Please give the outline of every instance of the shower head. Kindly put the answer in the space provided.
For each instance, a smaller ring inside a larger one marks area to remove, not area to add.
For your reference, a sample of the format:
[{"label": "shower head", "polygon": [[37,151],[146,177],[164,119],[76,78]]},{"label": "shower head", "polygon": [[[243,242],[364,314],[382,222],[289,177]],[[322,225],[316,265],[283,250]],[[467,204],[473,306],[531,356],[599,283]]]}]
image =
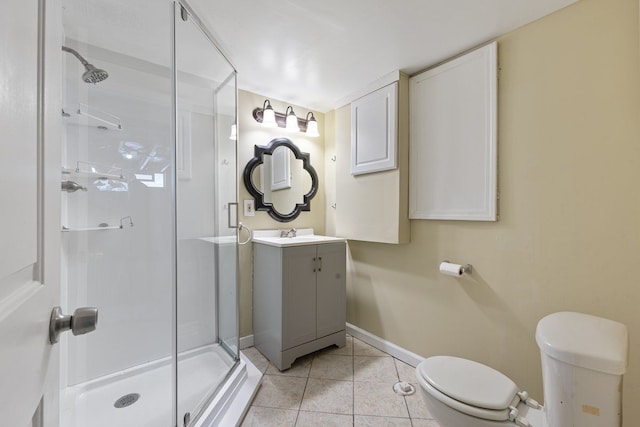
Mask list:
[{"label": "shower head", "polygon": [[70,53],[74,55],[82,64],[86,70],[82,76],[82,80],[87,83],[91,83],[95,84],[100,82],[108,78],[108,74],[107,71],[97,68],[84,59],[78,52],[73,49],[69,48],[65,46],[62,46],[62,50]]},{"label": "shower head", "polygon": [[93,83],[95,84],[104,80],[108,78],[108,74],[106,70],[98,69],[91,64],[85,65],[86,70],[82,77],[83,81],[87,83]]}]

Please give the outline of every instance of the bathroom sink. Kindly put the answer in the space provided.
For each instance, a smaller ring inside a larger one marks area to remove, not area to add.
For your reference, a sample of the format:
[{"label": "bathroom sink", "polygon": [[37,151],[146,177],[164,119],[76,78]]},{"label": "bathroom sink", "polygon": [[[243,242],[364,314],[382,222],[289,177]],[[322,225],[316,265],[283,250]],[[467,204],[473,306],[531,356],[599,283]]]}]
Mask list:
[{"label": "bathroom sink", "polygon": [[313,234],[313,229],[298,229],[295,237],[280,237],[281,231],[283,230],[257,230],[254,232],[253,241],[257,243],[280,247],[285,247],[309,245],[344,242],[345,238],[317,235]]},{"label": "bathroom sink", "polygon": [[296,246],[317,244],[341,242],[345,241],[345,239],[341,238],[317,235],[306,235],[308,236],[284,237],[254,237],[253,241],[257,243],[267,244],[268,245],[282,247]]}]

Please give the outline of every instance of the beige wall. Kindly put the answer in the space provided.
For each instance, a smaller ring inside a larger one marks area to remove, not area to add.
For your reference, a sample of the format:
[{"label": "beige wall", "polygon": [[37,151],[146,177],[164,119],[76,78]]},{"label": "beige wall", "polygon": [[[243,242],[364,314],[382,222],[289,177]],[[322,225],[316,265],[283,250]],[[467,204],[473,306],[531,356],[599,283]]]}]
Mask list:
[{"label": "beige wall", "polygon": [[[317,234],[325,234],[325,193],[323,184],[326,180],[324,163],[325,159],[324,140],[324,114],[313,111],[321,133],[320,137],[308,138],[302,133],[289,133],[280,128],[270,129],[264,128],[253,119],[252,112],[255,107],[262,107],[265,97],[251,92],[239,91],[238,98],[238,132],[239,138],[237,142],[239,185],[239,220],[253,230],[260,229],[313,228]],[[316,196],[311,200],[311,212],[302,212],[298,218],[291,222],[283,223],[273,220],[266,212],[256,212],[255,217],[245,217],[242,212],[243,208],[243,200],[252,199],[244,185],[242,176],[244,168],[249,160],[254,157],[254,145],[267,145],[273,138],[286,137],[293,141],[302,151],[310,154],[310,161],[318,175],[320,187]],[[240,245],[239,254],[240,310],[240,337],[252,335],[252,244]],[[275,111],[284,113],[288,104],[270,98],[271,104]],[[298,117],[305,117],[309,110],[293,105],[294,111]],[[247,236],[245,231],[241,231],[240,240],[245,240]]]},{"label": "beige wall", "polygon": [[[500,220],[496,223],[434,221],[418,220],[411,222],[411,244],[397,246],[349,241],[348,321],[375,334],[422,355],[448,354],[475,359],[501,370],[538,398],[542,399],[540,363],[534,336],[537,320],[549,313],[565,310],[580,311],[613,319],[629,325],[631,345],[630,366],[624,386],[626,408],[634,408],[633,399],[640,399],[640,135],[640,73],[637,0],[584,0],[499,39],[499,160]],[[440,260],[474,264],[474,275],[469,278],[455,279],[437,273]],[[327,114],[329,125],[339,121],[340,110]],[[349,141],[327,141],[327,156],[332,155],[333,146]],[[636,420],[625,416],[625,426],[631,427]],[[328,230],[334,228],[328,215]]]}]

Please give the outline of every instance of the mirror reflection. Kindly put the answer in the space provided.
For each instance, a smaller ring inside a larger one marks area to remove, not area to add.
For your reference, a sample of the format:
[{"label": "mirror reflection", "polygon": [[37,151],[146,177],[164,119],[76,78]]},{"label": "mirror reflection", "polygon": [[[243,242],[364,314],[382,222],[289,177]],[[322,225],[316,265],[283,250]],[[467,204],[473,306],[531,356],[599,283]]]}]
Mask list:
[{"label": "mirror reflection", "polygon": [[252,181],[258,190],[263,193],[263,202],[272,204],[273,208],[282,213],[292,212],[298,204],[304,203],[304,195],[310,191],[312,183],[310,174],[303,167],[303,161],[295,158],[294,154],[288,147],[280,146],[271,154],[263,154],[263,163],[254,169],[252,176]]},{"label": "mirror reflection", "polygon": [[308,153],[303,153],[287,138],[278,138],[273,140],[266,146],[255,146],[255,156],[247,165],[244,172],[245,186],[256,202],[256,210],[267,211],[272,218],[282,222],[290,221],[296,218],[300,212],[310,210],[310,200],[317,191],[317,175],[310,163]]}]

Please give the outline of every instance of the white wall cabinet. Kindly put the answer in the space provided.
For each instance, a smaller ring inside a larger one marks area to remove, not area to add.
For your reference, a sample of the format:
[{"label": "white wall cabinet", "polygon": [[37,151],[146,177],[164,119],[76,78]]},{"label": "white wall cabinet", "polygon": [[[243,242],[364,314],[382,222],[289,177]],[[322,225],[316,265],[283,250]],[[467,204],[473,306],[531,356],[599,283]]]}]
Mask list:
[{"label": "white wall cabinet", "polygon": [[393,169],[397,167],[397,158],[398,82],[394,82],[352,102],[351,107],[351,174],[356,175]]},{"label": "white wall cabinet", "polygon": [[[335,121],[336,155],[336,195],[335,232],[337,236],[353,240],[395,244],[409,243],[410,237],[410,225],[408,215],[408,182],[409,82],[408,76],[397,71],[359,91],[349,100],[350,104],[336,110]],[[372,169],[354,174],[351,168],[355,163],[365,167],[365,160],[369,160],[369,166],[376,164],[381,169]],[[354,148],[371,142],[378,141],[376,148]],[[391,159],[386,170],[381,170],[384,157]],[[380,162],[372,161],[380,158]]]},{"label": "white wall cabinet", "polygon": [[254,346],[281,370],[288,369],[296,358],[334,344],[342,348],[345,344],[346,304],[346,253],[345,242],[287,247],[278,247],[254,242],[254,273],[253,312]]},{"label": "white wall cabinet", "polygon": [[410,149],[409,214],[411,219],[430,219],[496,221],[497,217],[497,43],[488,45],[412,77],[410,81]]}]

